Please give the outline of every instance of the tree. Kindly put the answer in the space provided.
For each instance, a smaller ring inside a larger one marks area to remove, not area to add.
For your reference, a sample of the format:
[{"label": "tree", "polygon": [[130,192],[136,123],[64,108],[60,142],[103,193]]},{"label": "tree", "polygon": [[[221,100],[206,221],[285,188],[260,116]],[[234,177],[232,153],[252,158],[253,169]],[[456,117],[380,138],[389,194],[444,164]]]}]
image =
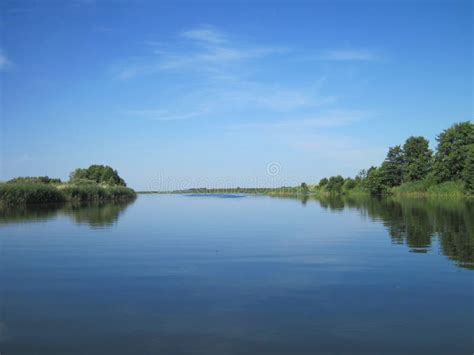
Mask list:
[{"label": "tree", "polygon": [[368,170],[368,173],[367,178],[365,182],[365,186],[369,191],[372,195],[379,195],[385,192],[387,188],[387,187],[384,182],[384,175],[381,171],[381,168],[378,169],[373,167]]},{"label": "tree", "polygon": [[77,182],[83,182],[88,180],[93,181],[99,184],[103,184],[113,186],[126,186],[125,181],[118,175],[117,171],[113,169],[109,166],[99,165],[92,165],[85,169],[77,169],[70,174],[70,182],[76,183]]},{"label": "tree", "polygon": [[474,144],[470,144],[468,148],[465,164],[463,172],[463,179],[465,183],[466,189],[468,191],[471,193],[474,193]]},{"label": "tree", "polygon": [[466,122],[458,123],[443,131],[437,138],[438,143],[434,166],[434,172],[438,182],[451,181],[462,179],[470,145],[474,144],[474,125],[468,121]]},{"label": "tree", "polygon": [[404,161],[403,172],[403,181],[407,182],[412,181],[418,181],[424,179],[430,171],[432,164],[432,152],[429,148],[429,141],[423,137],[412,137],[408,138],[403,146],[403,157]]},{"label": "tree", "polygon": [[309,192],[309,188],[307,184],[304,182],[302,183],[301,184],[301,188],[303,192],[303,193],[307,193]]},{"label": "tree", "polygon": [[319,182],[319,187],[323,187],[327,185],[328,181],[328,179],[326,178],[322,178]]},{"label": "tree", "polygon": [[336,176],[330,177],[326,186],[327,190],[333,193],[339,193],[342,191],[342,187],[344,183],[344,178],[341,176],[340,175]]},{"label": "tree", "polygon": [[357,185],[357,184],[356,180],[351,178],[347,178],[345,181],[343,186],[344,190],[350,190],[354,189]]},{"label": "tree", "polygon": [[394,147],[390,147],[385,160],[378,171],[382,180],[383,184],[389,187],[399,186],[402,182],[403,171],[404,167],[404,161],[403,152],[399,144]]}]

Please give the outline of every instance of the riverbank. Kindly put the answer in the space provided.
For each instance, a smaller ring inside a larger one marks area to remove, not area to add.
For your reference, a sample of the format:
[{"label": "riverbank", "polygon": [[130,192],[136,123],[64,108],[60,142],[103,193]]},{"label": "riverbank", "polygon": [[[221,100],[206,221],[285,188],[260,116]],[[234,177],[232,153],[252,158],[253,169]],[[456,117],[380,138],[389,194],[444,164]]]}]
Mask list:
[{"label": "riverbank", "polygon": [[[325,196],[342,195],[347,196],[368,195],[375,195],[368,189],[360,186],[356,186],[352,188],[343,187],[338,190],[330,190],[324,186],[311,186],[306,186],[271,188],[228,188],[216,189],[196,188],[166,192],[173,194],[222,194],[226,193],[241,194],[250,194],[274,196]],[[399,186],[387,189],[381,192],[378,196],[420,197],[441,198],[474,198],[474,195],[466,191],[463,181],[451,181],[438,184],[429,183],[425,181],[417,181],[419,182],[406,183]]]},{"label": "riverbank", "polygon": [[124,201],[136,198],[136,193],[133,189],[122,186],[111,186],[95,184],[93,185],[58,184],[26,183],[0,183],[0,205],[5,206],[17,206],[44,203],[79,202]]}]

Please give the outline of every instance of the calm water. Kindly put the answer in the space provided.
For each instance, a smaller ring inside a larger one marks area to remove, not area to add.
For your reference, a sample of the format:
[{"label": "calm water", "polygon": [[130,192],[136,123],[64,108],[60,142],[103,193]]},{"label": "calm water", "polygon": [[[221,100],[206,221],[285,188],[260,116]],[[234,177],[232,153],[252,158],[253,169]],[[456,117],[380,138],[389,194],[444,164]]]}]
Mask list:
[{"label": "calm water", "polygon": [[75,207],[61,206],[0,212],[0,354],[339,354],[473,354],[474,348],[474,206],[463,202],[438,202],[417,200],[333,199],[318,201],[249,196],[237,198],[171,195],[142,195],[132,204]]}]

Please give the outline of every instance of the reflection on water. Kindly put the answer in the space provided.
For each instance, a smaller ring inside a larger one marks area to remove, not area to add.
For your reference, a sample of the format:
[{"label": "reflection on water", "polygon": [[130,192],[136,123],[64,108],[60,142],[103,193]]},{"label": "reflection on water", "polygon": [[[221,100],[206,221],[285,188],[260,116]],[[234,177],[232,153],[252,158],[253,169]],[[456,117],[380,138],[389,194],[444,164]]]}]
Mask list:
[{"label": "reflection on water", "polygon": [[462,267],[474,269],[474,203],[468,200],[454,199],[397,198],[374,198],[362,195],[353,196],[325,196],[316,198],[305,196],[288,196],[284,198],[299,199],[304,206],[309,200],[318,203],[323,208],[336,213],[345,209],[354,209],[359,210],[362,216],[367,216],[375,221],[382,221],[388,232],[394,244],[404,244],[408,246],[410,252],[425,253],[431,248],[433,237],[439,237],[442,253]]},{"label": "reflection on water", "polygon": [[0,208],[0,225],[12,224],[30,222],[38,222],[45,221],[62,216],[66,216],[72,219],[75,223],[87,225],[93,228],[101,228],[113,226],[120,216],[133,201],[119,201],[121,202],[95,203],[78,203],[34,205],[14,208]]},{"label": "reflection on water", "polygon": [[48,206],[0,211],[0,353],[5,354],[98,354],[197,354],[201,355],[244,354],[300,355],[305,354],[468,354],[474,349],[473,264],[473,205],[463,201],[450,201],[378,199],[364,197],[277,199],[261,196],[230,198],[220,196],[140,195],[134,203]]}]

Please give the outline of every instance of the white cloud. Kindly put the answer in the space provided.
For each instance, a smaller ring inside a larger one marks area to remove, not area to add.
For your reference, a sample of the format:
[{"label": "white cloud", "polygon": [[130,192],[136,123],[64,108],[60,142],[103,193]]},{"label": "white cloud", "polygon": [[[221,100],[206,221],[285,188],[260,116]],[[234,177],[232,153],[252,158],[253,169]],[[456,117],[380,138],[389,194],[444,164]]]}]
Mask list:
[{"label": "white cloud", "polygon": [[172,111],[164,109],[140,109],[124,110],[120,111],[121,114],[132,116],[145,118],[156,121],[174,121],[185,120],[204,115],[208,111],[206,107],[202,107],[194,110],[193,111],[181,112]]},{"label": "white cloud", "polygon": [[223,43],[227,41],[227,37],[225,34],[213,27],[208,25],[204,25],[194,29],[182,32],[181,35],[184,38],[201,42],[213,44],[219,44]]},{"label": "white cloud", "polygon": [[[259,77],[260,71],[265,72],[265,63],[272,63],[284,53],[292,54],[288,49],[257,43],[242,42],[238,37],[227,34],[211,26],[201,26],[177,34],[180,42],[171,44],[161,41],[146,41],[146,46],[150,52],[149,56],[135,58],[131,64],[122,68],[118,76],[123,79],[129,79],[144,75],[168,73],[167,75],[184,74],[185,82],[179,81],[179,93],[164,100],[166,107],[157,109],[141,108],[122,111],[122,114],[159,121],[176,121],[202,117],[218,118],[227,122],[238,115],[247,115],[247,121],[254,121],[240,126],[270,129],[289,129],[293,130],[338,127],[345,126],[366,118],[371,115],[369,111],[357,110],[344,110],[339,97],[321,92],[327,80],[325,76],[316,77],[302,85],[292,85],[276,76],[271,78]],[[324,52],[315,59],[340,60],[373,60],[377,57],[370,51],[355,50],[343,51],[332,50]],[[337,101],[338,109],[334,107]]]},{"label": "white cloud", "polygon": [[374,52],[368,50],[360,49],[353,49],[351,50],[328,50],[323,52],[318,58],[325,60],[344,61],[374,61],[380,59]]},{"label": "white cloud", "polygon": [[261,128],[266,130],[271,129],[282,130],[288,132],[288,130],[300,130],[329,128],[333,128],[347,126],[370,118],[374,116],[374,112],[365,110],[326,110],[318,114],[315,114],[298,117],[294,117],[280,120],[274,120],[270,122],[254,122],[228,126],[228,128],[235,129]]},{"label": "white cloud", "polygon": [[7,57],[1,50],[0,52],[0,70],[5,70],[9,68],[7,67],[10,67],[12,63],[11,62]]},{"label": "white cloud", "polygon": [[[286,52],[286,48],[244,44],[231,40],[228,35],[210,26],[201,26],[181,33],[179,37],[185,41],[179,45],[180,49],[166,49],[162,43],[157,43],[157,47],[147,57],[134,59],[127,65],[121,67],[116,76],[120,79],[129,79],[143,75],[155,74],[164,71],[185,70],[203,74],[209,73],[225,76],[231,71],[244,62]],[[154,46],[155,41],[147,41],[147,44]]]}]

